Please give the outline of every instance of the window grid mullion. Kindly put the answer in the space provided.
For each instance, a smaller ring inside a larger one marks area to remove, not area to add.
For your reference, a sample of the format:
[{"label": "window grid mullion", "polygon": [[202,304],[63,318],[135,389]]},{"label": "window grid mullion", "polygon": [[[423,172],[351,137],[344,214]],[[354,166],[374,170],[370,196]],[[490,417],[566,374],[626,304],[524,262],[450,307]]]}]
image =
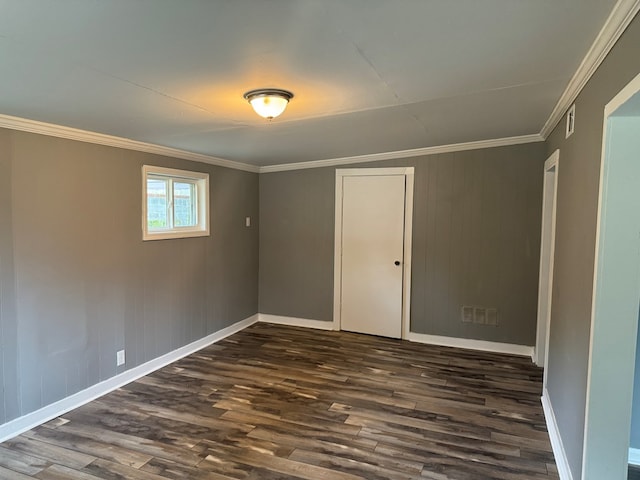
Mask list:
[{"label": "window grid mullion", "polygon": [[168,199],[169,219],[170,229],[175,229],[174,216],[174,193],[173,195],[174,187],[173,183],[174,179],[169,177],[169,192]]},{"label": "window grid mullion", "polygon": [[194,219],[194,223],[199,224],[198,211],[199,206],[198,202],[199,202],[198,188],[196,183],[192,183],[192,187],[191,190],[193,198],[192,207],[192,215]]}]

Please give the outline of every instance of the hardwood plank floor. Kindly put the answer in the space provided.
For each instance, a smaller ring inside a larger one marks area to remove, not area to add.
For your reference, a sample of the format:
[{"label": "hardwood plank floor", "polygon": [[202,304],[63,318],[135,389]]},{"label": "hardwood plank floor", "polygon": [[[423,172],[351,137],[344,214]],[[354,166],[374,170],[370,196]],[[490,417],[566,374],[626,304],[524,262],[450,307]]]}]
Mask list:
[{"label": "hardwood plank floor", "polygon": [[260,323],[0,445],[0,479],[81,480],[164,480],[168,479],[221,480],[329,479],[333,480],[422,479],[444,480],[519,479],[558,479],[540,402],[542,372],[527,358],[424,345],[344,332],[328,332]]}]

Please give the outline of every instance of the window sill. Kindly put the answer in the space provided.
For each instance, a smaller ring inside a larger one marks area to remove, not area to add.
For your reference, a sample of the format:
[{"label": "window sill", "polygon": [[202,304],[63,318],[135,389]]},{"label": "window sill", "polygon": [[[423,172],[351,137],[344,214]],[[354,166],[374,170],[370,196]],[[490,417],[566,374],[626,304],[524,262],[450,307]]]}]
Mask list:
[{"label": "window sill", "polygon": [[143,233],[143,241],[174,239],[186,238],[199,237],[210,236],[210,232],[201,230],[188,230],[184,231],[178,231],[151,233]]}]

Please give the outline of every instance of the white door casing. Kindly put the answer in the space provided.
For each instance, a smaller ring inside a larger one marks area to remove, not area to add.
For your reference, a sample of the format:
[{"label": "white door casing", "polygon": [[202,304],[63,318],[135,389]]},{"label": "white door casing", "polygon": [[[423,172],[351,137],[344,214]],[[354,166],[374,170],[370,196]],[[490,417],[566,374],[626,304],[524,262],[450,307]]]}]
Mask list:
[{"label": "white door casing", "polygon": [[559,150],[556,150],[547,160],[544,165],[543,203],[542,210],[541,244],[538,301],[537,330],[535,357],[536,364],[541,367],[546,367],[547,361],[547,350],[549,338],[550,320],[552,296],[554,258],[555,250],[556,208],[559,159]]},{"label": "white door casing", "polygon": [[640,303],[640,199],[640,89],[640,75],[638,75],[606,105],[604,113],[600,179],[593,286],[582,465],[582,480],[626,478],[629,442],[629,427],[631,422],[638,318],[638,307]]},{"label": "white door casing", "polygon": [[413,168],[336,169],[336,223],[334,275],[334,328],[397,338],[406,338],[409,331],[409,315],[411,260],[411,232],[413,200]]}]

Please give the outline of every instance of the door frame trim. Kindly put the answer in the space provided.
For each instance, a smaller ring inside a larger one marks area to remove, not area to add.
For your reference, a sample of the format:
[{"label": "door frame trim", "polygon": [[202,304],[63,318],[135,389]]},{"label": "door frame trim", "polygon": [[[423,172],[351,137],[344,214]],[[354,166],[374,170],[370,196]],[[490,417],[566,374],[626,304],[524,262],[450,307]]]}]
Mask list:
[{"label": "door frame trim", "polygon": [[349,176],[378,176],[405,175],[405,210],[404,233],[403,282],[402,314],[401,318],[402,326],[401,331],[402,339],[406,339],[410,332],[410,309],[411,275],[412,231],[413,215],[414,177],[414,167],[391,167],[387,168],[362,168],[336,169],[335,204],[334,268],[334,305],[333,330],[341,330],[341,284],[342,262],[342,224],[343,178]]},{"label": "door frame trim", "polygon": [[[536,337],[536,344],[534,354],[534,362],[539,366],[545,368],[543,386],[546,387],[546,367],[548,359],[548,351],[553,285],[553,277],[555,250],[555,241],[557,209],[558,177],[560,152],[558,148],[545,162],[543,177],[543,197],[540,254],[540,271],[538,289],[538,307]],[[553,190],[550,198],[549,193],[547,177],[553,171]],[[542,271],[545,263],[548,268],[547,278],[543,278]],[[541,346],[540,342],[544,342],[544,355],[542,359],[540,355]],[[540,311],[545,301],[547,306],[547,312]],[[549,231],[545,228],[547,224],[546,220],[550,220]],[[548,245],[544,242],[548,237]],[[543,325],[544,331],[540,332]],[[543,290],[546,284],[546,292]],[[542,339],[540,333],[544,334]],[[546,298],[542,297],[546,293]]]},{"label": "door frame trim", "polygon": [[[640,74],[638,74],[604,107],[598,202],[590,326],[590,334],[582,454],[581,479],[593,478],[594,463],[588,462],[594,452],[601,452],[602,442],[617,443],[624,437],[612,432],[613,421],[599,422],[597,418],[610,409],[628,415],[626,424],[630,424],[631,420],[633,394],[628,392],[620,392],[620,384],[611,386],[610,378],[633,379],[633,368],[628,365],[634,361],[629,358],[617,358],[616,377],[611,377],[597,368],[602,360],[611,352],[612,340],[603,334],[608,331],[621,332],[626,341],[615,343],[614,348],[621,353],[633,346],[634,356],[636,351],[636,335],[638,324],[638,318],[634,314],[630,322],[625,324],[623,316],[611,317],[605,309],[613,303],[609,295],[611,271],[613,267],[607,263],[606,253],[612,249],[608,246],[606,234],[608,206],[611,201],[609,190],[614,186],[611,182],[609,173],[612,163],[616,161],[615,156],[611,154],[611,143],[613,130],[612,119],[617,110],[633,97],[640,92]],[[600,398],[595,398],[598,392],[607,391],[611,394],[612,389],[616,401],[612,407],[609,403],[604,409]],[[611,466],[611,472],[626,471],[628,460],[623,464]],[[616,302],[620,304],[620,298],[615,298]],[[630,437],[627,432],[625,441]],[[633,264],[633,259],[627,263]]]}]

